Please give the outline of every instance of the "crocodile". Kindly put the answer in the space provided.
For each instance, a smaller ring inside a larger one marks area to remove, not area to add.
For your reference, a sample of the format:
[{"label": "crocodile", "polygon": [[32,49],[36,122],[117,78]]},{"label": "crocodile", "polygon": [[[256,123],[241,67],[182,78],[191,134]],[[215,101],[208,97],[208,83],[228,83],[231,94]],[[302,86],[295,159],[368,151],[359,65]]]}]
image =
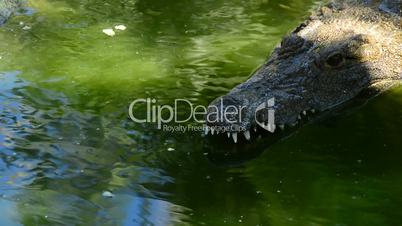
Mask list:
[{"label": "crocodile", "polygon": [[21,7],[21,3],[20,0],[0,0],[0,26],[4,24],[14,12],[16,12]]},{"label": "crocodile", "polygon": [[[220,133],[233,138],[234,142],[250,143],[256,135],[260,136],[262,131],[269,134],[274,134],[278,131],[296,128],[305,123],[315,116],[330,111],[351,101],[363,93],[368,99],[400,83],[402,79],[402,62],[401,0],[332,0],[324,3],[307,19],[282,40],[280,44],[275,48],[266,62],[260,67],[243,83],[237,86],[227,94],[216,99],[210,103],[206,116],[206,134]],[[271,121],[269,110],[273,110],[274,114]],[[268,105],[271,100],[273,105]]]}]

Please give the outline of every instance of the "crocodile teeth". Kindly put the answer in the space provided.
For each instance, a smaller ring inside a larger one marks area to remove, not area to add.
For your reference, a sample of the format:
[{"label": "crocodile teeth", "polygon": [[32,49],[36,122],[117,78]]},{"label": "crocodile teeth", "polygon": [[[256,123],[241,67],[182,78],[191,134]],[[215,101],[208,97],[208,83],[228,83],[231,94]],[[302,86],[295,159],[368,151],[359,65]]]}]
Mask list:
[{"label": "crocodile teeth", "polygon": [[205,135],[208,135],[209,131],[209,127],[207,125],[205,128]]},{"label": "crocodile teeth", "polygon": [[315,113],[315,109],[312,109],[311,112],[314,113]]},{"label": "crocodile teeth", "polygon": [[255,126],[254,128],[254,132],[257,132],[257,128]]},{"label": "crocodile teeth", "polygon": [[237,143],[237,133],[232,133],[232,136],[234,143]]},{"label": "crocodile teeth", "polygon": [[227,137],[230,138],[230,134],[231,136],[230,132],[227,132]]},{"label": "crocodile teeth", "polygon": [[215,129],[211,127],[211,133],[213,136],[215,131],[213,130]]},{"label": "crocodile teeth", "polygon": [[300,120],[301,120],[301,116],[299,114],[297,118]]},{"label": "crocodile teeth", "polygon": [[250,132],[249,131],[245,131],[244,133],[243,131],[243,134],[247,140],[250,140],[251,136],[250,138]]},{"label": "crocodile teeth", "polygon": [[303,111],[303,115],[306,115],[308,113],[305,111]]}]

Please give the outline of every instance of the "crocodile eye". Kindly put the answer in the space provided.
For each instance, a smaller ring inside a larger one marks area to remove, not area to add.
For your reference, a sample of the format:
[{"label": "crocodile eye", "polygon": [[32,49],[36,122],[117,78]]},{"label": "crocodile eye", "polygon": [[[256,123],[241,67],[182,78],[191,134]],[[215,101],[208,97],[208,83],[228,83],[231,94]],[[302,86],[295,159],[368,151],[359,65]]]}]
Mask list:
[{"label": "crocodile eye", "polygon": [[340,53],[339,52],[329,55],[326,61],[326,65],[330,67],[335,68],[339,67],[343,65],[345,60],[343,55]]}]

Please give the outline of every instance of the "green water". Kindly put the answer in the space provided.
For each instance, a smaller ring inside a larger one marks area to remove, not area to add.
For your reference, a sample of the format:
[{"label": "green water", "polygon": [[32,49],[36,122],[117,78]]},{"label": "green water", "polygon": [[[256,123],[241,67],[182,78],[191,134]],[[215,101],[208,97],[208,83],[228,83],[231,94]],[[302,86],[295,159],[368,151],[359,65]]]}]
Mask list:
[{"label": "green water", "polygon": [[[376,98],[360,108],[305,126],[291,136],[266,148],[260,156],[243,164],[213,164],[205,153],[204,139],[199,132],[179,133],[163,132],[151,124],[137,124],[129,120],[127,108],[135,98],[153,97],[164,103],[171,103],[177,98],[187,98],[195,104],[205,105],[247,78],[250,72],[265,60],[268,54],[284,35],[299,24],[317,4],[310,0],[203,0],[84,0],[32,0],[26,12],[14,16],[0,31],[0,225],[276,225],[364,225],[402,225],[402,183],[402,88],[396,88]],[[106,35],[101,30],[123,23],[128,30],[118,32],[113,38]],[[113,192],[113,198],[103,196],[105,191]]]}]

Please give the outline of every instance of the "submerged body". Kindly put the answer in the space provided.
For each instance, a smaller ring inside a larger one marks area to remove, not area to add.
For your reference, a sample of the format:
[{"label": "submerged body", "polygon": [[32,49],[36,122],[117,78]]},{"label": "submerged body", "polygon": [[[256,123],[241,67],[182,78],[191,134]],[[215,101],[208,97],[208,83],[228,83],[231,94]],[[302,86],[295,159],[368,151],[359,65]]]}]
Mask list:
[{"label": "submerged body", "polygon": [[[297,28],[288,36],[283,39],[280,46],[274,50],[268,61],[263,65],[245,82],[239,85],[226,95],[215,100],[210,106],[236,106],[241,110],[230,115],[229,119],[215,120],[225,112],[208,112],[207,124],[212,130],[219,130],[219,127],[232,129],[224,130],[237,142],[237,132],[243,132],[245,139],[249,140],[254,129],[261,127],[273,133],[278,127],[283,128],[296,125],[308,112],[327,111],[354,98],[363,91],[372,90],[371,95],[385,90],[401,81],[402,77],[402,57],[401,0],[387,0],[382,2],[354,1],[334,1],[323,7]],[[274,122],[269,118],[268,107],[275,111]],[[273,106],[266,104],[268,100],[272,100]]]},{"label": "submerged body", "polygon": [[0,3],[0,26],[4,24],[12,14],[18,10],[20,6],[20,1],[18,0],[1,0]]}]

